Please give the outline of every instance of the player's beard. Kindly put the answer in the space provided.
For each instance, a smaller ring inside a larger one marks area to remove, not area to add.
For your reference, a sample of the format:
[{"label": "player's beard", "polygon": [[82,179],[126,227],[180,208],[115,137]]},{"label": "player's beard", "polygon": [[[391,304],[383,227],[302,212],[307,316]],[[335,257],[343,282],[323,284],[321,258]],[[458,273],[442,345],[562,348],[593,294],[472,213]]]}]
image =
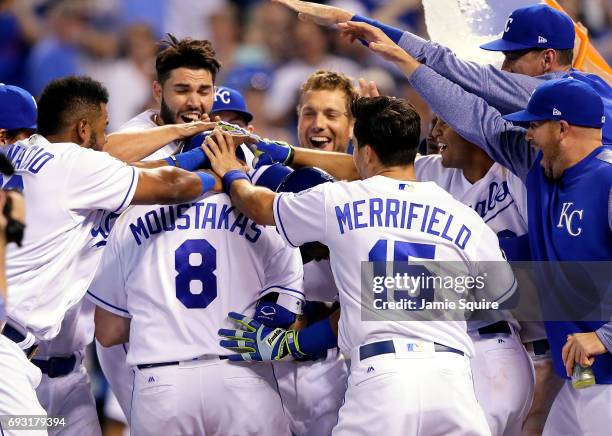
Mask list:
[{"label": "player's beard", "polygon": [[161,100],[160,109],[160,117],[164,125],[173,124],[177,124],[176,116],[166,104],[164,99],[162,96]]}]

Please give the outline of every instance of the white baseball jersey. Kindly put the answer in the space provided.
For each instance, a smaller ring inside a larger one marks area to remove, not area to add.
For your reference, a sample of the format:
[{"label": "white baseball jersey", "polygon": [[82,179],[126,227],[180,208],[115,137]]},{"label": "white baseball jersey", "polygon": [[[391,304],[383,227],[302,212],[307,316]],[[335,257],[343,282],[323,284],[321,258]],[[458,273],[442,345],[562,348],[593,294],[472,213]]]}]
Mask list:
[{"label": "white baseball jersey", "polygon": [[159,362],[188,360],[203,355],[224,355],[228,352],[219,345],[218,328],[236,328],[226,317],[230,311],[253,315],[257,299],[270,292],[279,292],[279,303],[297,313],[301,313],[303,272],[299,251],[286,246],[273,227],[259,226],[235,210],[227,196],[223,194],[206,194],[193,203],[170,206],[137,206],[128,210],[118,219],[111,235],[95,279],[90,288],[89,295],[97,305],[120,316],[131,318],[130,343],[127,362],[131,365]]},{"label": "white baseball jersey", "polygon": [[14,177],[19,178],[23,186],[27,213],[25,235],[22,247],[9,246],[7,250],[7,271],[8,285],[11,290],[8,312],[10,318],[31,331],[38,339],[49,340],[57,334],[66,311],[79,302],[88,288],[100,258],[101,250],[95,249],[104,244],[104,236],[98,230],[110,212],[120,213],[129,205],[135,192],[138,180],[138,170],[104,153],[84,148],[72,143],[50,143],[40,135],[34,135],[27,140],[16,143],[9,148],[7,155],[17,170]]},{"label": "white baseball jersey", "polygon": [[[451,195],[432,182],[423,183],[400,181],[382,176],[377,176],[361,181],[324,184],[297,194],[286,193],[278,194],[273,204],[275,221],[282,237],[293,247],[312,241],[320,241],[330,248],[330,261],[342,308],[339,329],[339,346],[345,354],[365,343],[397,337],[415,338],[435,342],[459,349],[471,356],[473,349],[463,321],[397,322],[393,321],[361,322],[361,262],[374,261],[407,261],[414,258],[464,262],[470,272],[480,268],[474,262],[480,260],[503,261],[496,236],[473,210],[453,199]],[[506,263],[502,271],[497,271],[499,288],[505,290],[495,295],[502,299],[507,298],[515,287],[514,276]]]},{"label": "white baseball jersey", "polygon": [[[415,160],[415,171],[417,180],[424,182],[433,181],[462,203],[474,209],[491,229],[497,234],[498,238],[519,236],[527,233],[527,208],[526,201],[527,197],[525,185],[517,176],[498,163],[494,163],[484,177],[472,184],[465,178],[461,169],[443,167],[441,155],[430,155],[420,157]],[[473,330],[491,323],[486,320],[468,323],[468,330]],[[506,318],[518,326],[511,314],[507,313]]]},{"label": "white baseball jersey", "polygon": [[527,233],[527,207],[526,200],[527,196],[525,184],[514,174],[498,163],[494,163],[485,176],[473,184],[465,178],[461,169],[443,167],[441,154],[418,157],[415,161],[415,172],[418,181],[432,181],[448,192],[459,201],[475,210],[492,230],[500,237],[520,236]]},{"label": "white baseball jersey", "polygon": [[[135,116],[120,127],[117,131],[120,132],[132,132],[151,129],[158,126],[153,119],[160,114],[158,110],[145,110],[145,111]],[[177,150],[180,145],[180,141],[174,141],[165,145],[148,156],[143,160],[147,161],[152,160],[158,160],[163,159],[173,154]]]}]

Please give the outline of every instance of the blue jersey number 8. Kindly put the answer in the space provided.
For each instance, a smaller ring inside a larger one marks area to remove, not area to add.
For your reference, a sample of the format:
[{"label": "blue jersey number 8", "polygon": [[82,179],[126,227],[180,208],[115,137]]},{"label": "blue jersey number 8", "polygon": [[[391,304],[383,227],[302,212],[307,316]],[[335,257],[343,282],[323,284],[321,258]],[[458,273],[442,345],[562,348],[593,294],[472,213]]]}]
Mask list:
[{"label": "blue jersey number 8", "polygon": [[[190,239],[185,241],[179,246],[175,252],[175,269],[178,273],[175,280],[176,296],[184,306],[190,309],[202,309],[207,307],[217,296],[217,278],[214,272],[217,266],[216,249],[207,241],[203,239]],[[199,289],[192,291],[192,284]]]}]

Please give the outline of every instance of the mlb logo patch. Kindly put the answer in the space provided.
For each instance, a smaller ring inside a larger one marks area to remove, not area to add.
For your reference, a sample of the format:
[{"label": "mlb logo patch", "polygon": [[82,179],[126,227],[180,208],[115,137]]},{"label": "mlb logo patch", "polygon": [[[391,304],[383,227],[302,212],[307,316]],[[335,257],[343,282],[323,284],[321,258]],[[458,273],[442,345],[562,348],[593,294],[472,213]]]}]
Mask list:
[{"label": "mlb logo patch", "polygon": [[400,183],[399,186],[399,190],[411,192],[414,191],[414,185],[407,183]]},{"label": "mlb logo patch", "polygon": [[407,351],[410,352],[423,352],[422,345],[418,343],[410,343],[408,344],[407,345]]},{"label": "mlb logo patch", "polygon": [[556,108],[553,108],[553,115],[556,116],[561,116],[562,114],[562,112]]},{"label": "mlb logo patch", "polygon": [[538,42],[539,44],[546,43],[549,41],[545,38],[541,36],[538,36]]}]

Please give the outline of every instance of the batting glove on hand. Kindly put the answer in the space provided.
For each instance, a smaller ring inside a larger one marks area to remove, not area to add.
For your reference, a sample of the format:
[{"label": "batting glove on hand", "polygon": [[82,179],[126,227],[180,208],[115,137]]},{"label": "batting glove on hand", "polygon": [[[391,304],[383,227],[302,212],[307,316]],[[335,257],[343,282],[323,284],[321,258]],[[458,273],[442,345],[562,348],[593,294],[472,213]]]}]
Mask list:
[{"label": "batting glove on hand", "polygon": [[301,358],[307,356],[300,351],[297,342],[297,332],[293,330],[289,330],[280,328],[270,328],[257,321],[238,313],[231,312],[227,315],[231,320],[239,324],[243,328],[234,330],[232,329],[219,329],[218,334],[225,339],[220,341],[220,345],[225,348],[238,353],[228,356],[229,361],[274,361],[283,360],[291,356],[295,358]]},{"label": "batting glove on hand", "polygon": [[292,163],[294,155],[294,150],[293,146],[286,142],[282,141],[274,141],[267,139],[263,139],[254,144],[258,151],[267,155],[272,162],[270,163],[280,163],[285,165],[289,165]]}]

